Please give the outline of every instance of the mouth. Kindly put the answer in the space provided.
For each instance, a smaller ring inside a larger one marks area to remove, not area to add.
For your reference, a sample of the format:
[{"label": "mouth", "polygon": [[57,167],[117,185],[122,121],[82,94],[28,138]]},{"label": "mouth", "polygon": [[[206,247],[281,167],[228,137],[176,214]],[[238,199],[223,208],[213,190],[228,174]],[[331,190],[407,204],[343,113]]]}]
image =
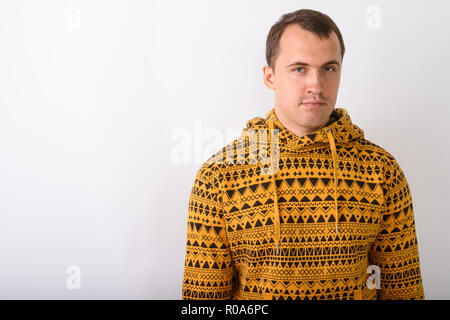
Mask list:
[{"label": "mouth", "polygon": [[324,103],[319,102],[317,103],[303,103],[302,105],[309,108],[316,109],[314,108],[319,108],[324,105],[326,104]]}]

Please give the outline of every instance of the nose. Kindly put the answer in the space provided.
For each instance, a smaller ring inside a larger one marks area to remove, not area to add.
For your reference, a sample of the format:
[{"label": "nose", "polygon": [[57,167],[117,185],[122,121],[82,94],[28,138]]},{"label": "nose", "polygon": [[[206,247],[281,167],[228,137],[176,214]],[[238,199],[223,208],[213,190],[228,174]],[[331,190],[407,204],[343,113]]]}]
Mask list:
[{"label": "nose", "polygon": [[306,88],[308,94],[320,94],[324,91],[323,84],[323,83],[320,72],[316,70],[312,69],[311,69],[307,76],[307,84]]}]

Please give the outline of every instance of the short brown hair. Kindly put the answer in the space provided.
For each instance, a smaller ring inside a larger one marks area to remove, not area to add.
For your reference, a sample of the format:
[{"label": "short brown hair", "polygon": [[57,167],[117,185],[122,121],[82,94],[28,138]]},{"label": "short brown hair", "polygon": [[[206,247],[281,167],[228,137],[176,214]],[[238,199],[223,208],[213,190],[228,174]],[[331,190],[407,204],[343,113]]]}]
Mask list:
[{"label": "short brown hair", "polygon": [[334,31],[339,39],[341,50],[342,59],[343,59],[345,48],[342,36],[340,30],[334,22],[329,16],[318,11],[307,9],[303,9],[284,14],[271,28],[268,34],[266,42],[266,59],[268,66],[275,70],[275,62],[279,54],[279,44],[282,33],[287,26],[294,23],[298,25],[302,28],[315,34],[321,38],[329,38],[330,34]]}]

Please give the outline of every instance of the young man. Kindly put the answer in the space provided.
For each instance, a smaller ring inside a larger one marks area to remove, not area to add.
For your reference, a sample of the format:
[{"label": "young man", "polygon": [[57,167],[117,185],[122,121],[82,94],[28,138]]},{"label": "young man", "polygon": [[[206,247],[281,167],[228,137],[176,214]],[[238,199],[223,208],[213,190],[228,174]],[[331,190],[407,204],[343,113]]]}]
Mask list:
[{"label": "young man", "polygon": [[334,108],[338,92],[344,48],[341,32],[328,16],[314,10],[299,10],[282,16],[269,32],[266,45],[267,66],[263,68],[264,84],[275,92],[274,108],[267,113],[266,118],[255,118],[248,121],[242,135],[210,158],[197,172],[189,201],[186,254],[182,293],[184,299],[424,299],[412,201],[408,182],[396,159],[381,147],[365,139],[363,131],[352,122],[348,112],[343,108]]}]

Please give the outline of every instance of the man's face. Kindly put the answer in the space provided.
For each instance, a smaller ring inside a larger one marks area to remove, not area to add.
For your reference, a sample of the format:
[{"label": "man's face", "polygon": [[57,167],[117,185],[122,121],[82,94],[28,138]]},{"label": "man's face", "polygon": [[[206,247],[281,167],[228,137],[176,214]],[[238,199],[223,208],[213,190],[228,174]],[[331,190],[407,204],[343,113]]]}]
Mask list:
[{"label": "man's face", "polygon": [[[307,133],[323,127],[328,121],[336,102],[340,79],[342,61],[340,44],[337,36],[333,31],[328,39],[321,39],[316,35],[295,24],[291,24],[286,27],[280,39],[279,46],[279,54],[275,64],[275,71],[266,65],[263,69],[264,73],[264,81],[267,87],[275,91],[275,110],[283,124],[297,132]],[[308,105],[306,101],[317,100],[323,101],[323,105]]]}]

